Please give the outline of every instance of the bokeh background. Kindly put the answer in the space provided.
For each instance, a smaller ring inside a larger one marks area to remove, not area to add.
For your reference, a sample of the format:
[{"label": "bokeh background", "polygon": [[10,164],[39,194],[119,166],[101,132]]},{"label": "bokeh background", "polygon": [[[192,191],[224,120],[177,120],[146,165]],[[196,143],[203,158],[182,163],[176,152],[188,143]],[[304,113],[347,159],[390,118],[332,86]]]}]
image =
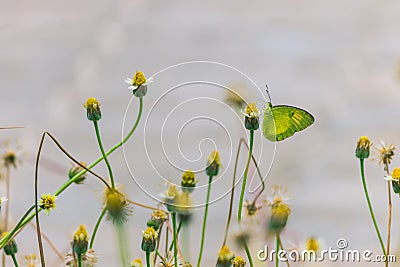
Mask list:
[{"label": "bokeh background", "polygon": [[[103,118],[100,123],[104,143],[107,148],[121,140],[124,120],[128,126],[136,116],[137,100],[129,104],[131,96],[123,80],[139,69],[150,75],[174,64],[196,60],[216,61],[232,66],[244,72],[260,87],[261,92],[240,75],[234,75],[226,69],[213,72],[202,64],[196,69],[179,69],[174,73],[167,72],[150,88],[145,100],[145,117],[158,98],[174,84],[193,79],[218,81],[227,86],[236,85],[249,101],[265,104],[264,85],[268,83],[273,102],[303,107],[315,115],[315,124],[309,129],[277,145],[276,156],[268,178],[268,187],[275,184],[287,187],[292,197],[292,213],[284,237],[286,242],[298,245],[311,235],[323,239],[326,247],[336,247],[337,238],[346,238],[351,249],[371,249],[379,254],[379,247],[363,194],[357,161],[354,155],[355,144],[360,135],[368,135],[377,146],[380,140],[400,145],[399,107],[400,3],[394,0],[380,1],[224,1],[212,2],[135,0],[131,1],[0,1],[0,126],[22,125],[24,129],[0,131],[0,139],[18,143],[23,162],[12,174],[10,202],[12,221],[16,222],[33,202],[34,160],[42,131],[50,131],[75,157],[90,163],[100,155],[92,125],[88,122],[82,105],[88,97],[96,96],[102,104]],[[189,103],[192,107],[172,114],[164,134],[174,163],[179,168],[200,169],[215,144],[221,152],[225,172],[213,189],[212,198],[217,200],[229,185],[233,169],[231,152],[235,152],[238,139],[245,136],[238,113],[215,101]],[[186,100],[202,96],[224,101],[225,90],[208,86],[188,86],[161,101],[151,119],[143,120],[133,139],[126,148],[128,168],[121,150],[110,156],[115,173],[127,194],[135,200],[154,205],[155,201],[141,190],[131,177],[139,177],[139,183],[156,192],[163,192],[165,182],[148,166],[149,158],[157,164],[163,178],[178,182],[182,173],[167,162],[159,145],[161,127],[167,113]],[[73,186],[59,197],[57,210],[49,216],[41,215],[43,230],[63,252],[67,252],[72,234],[81,222],[91,230],[100,212],[102,201],[102,186],[94,179],[88,179],[85,186]],[[52,192],[64,182],[70,163],[52,143],[46,142],[40,173],[40,192]],[[204,266],[213,266],[222,239],[229,198],[224,197],[211,206],[206,244]],[[386,235],[387,195],[383,169],[376,161],[368,161],[366,167],[368,184],[381,231]],[[100,258],[98,266],[119,266],[114,230],[108,222],[102,222],[96,245]],[[135,207],[129,228],[129,236],[131,259],[144,256],[140,250],[141,234],[150,211]],[[20,245],[20,254],[37,253],[35,233],[29,226],[17,239]],[[227,129],[232,142],[216,124],[199,121],[184,129],[178,143],[178,130],[186,120],[199,115],[217,117]],[[392,241],[393,253],[400,247],[398,223],[400,219],[398,195],[393,198],[394,218]],[[193,260],[197,258],[201,209],[194,214],[191,255]],[[268,171],[274,146],[263,141],[265,147],[257,146],[257,153],[264,152],[259,162],[264,173]],[[46,244],[46,253],[50,266],[63,266]],[[254,250],[260,249],[271,240],[256,240]],[[200,189],[195,196],[195,203],[201,203],[205,191]],[[95,169],[106,177],[107,171],[102,163]],[[323,266],[347,266],[341,262],[327,262]],[[199,172],[199,185],[205,185],[207,178]],[[186,159],[174,149],[179,142]],[[146,139],[150,144],[148,158],[144,146]],[[260,231],[266,218],[259,218],[261,227],[254,228]],[[214,141],[199,142],[208,137]],[[395,157],[393,167],[400,163]],[[149,123],[144,134],[145,121]],[[263,262],[256,266],[268,266]],[[4,194],[3,183],[0,192]]]}]

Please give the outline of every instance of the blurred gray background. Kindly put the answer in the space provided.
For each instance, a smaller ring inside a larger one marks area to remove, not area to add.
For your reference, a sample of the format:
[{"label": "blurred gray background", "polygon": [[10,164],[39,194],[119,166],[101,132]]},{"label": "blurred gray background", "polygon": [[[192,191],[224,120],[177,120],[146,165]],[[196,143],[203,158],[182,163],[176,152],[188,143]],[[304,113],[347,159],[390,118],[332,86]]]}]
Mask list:
[{"label": "blurred gray background", "polygon": [[[399,116],[400,2],[392,0],[382,1],[224,1],[134,1],[0,1],[0,126],[22,125],[25,129],[0,131],[0,140],[11,139],[19,144],[24,163],[12,173],[10,202],[12,221],[16,222],[33,202],[34,159],[42,131],[49,131],[78,159],[90,163],[100,155],[91,123],[87,121],[83,104],[88,97],[95,96],[101,101],[103,117],[100,123],[104,145],[108,148],[121,140],[122,129],[127,130],[137,115],[137,98],[128,106],[131,94],[123,80],[141,69],[148,76],[174,64],[196,60],[216,61],[232,66],[247,74],[262,90],[267,82],[274,103],[298,106],[311,112],[316,120],[312,127],[277,145],[277,154],[268,179],[268,186],[278,184],[288,188],[292,199],[292,213],[283,239],[289,244],[300,245],[308,236],[316,236],[324,240],[324,246],[335,248],[337,238],[346,238],[351,249],[370,249],[379,254],[379,245],[370,219],[362,189],[357,160],[354,156],[355,144],[360,135],[368,135],[377,146],[381,139],[396,145],[400,143],[398,120]],[[126,148],[126,157],[131,173],[126,166],[122,151],[118,151],[110,157],[116,177],[130,198],[155,206],[157,202],[141,191],[131,178],[132,174],[142,186],[154,196],[165,189],[163,178],[179,183],[181,172],[168,164],[158,142],[169,145],[171,160],[178,168],[201,170],[214,144],[203,138],[211,138],[221,152],[224,172],[213,187],[212,197],[215,201],[228,190],[233,169],[232,161],[239,138],[247,135],[240,124],[241,115],[217,101],[203,102],[195,97],[207,97],[224,101],[225,90],[210,86],[189,86],[166,97],[150,112],[155,101],[172,86],[188,80],[210,80],[227,85],[240,84],[247,100],[265,104],[265,93],[259,91],[242,76],[221,67],[216,71],[202,64],[190,69],[181,68],[159,74],[146,97],[144,116],[138,131]],[[58,209],[49,216],[42,215],[42,229],[62,252],[67,252],[72,235],[80,223],[86,224],[90,232],[100,212],[102,201],[102,186],[94,179],[88,179],[85,186],[73,186],[60,196],[57,203]],[[46,142],[40,174],[40,192],[52,192],[64,182],[70,162],[51,142]],[[222,239],[229,199],[225,196],[211,206],[203,266],[213,266]],[[383,168],[368,160],[366,167],[368,184],[381,231],[386,237],[387,195]],[[98,266],[119,266],[115,235],[110,223],[103,221],[95,247],[100,257]],[[141,234],[150,211],[135,206],[129,225],[130,258],[145,257],[140,250]],[[28,227],[18,238],[21,255],[37,251],[35,232]],[[268,171],[274,146],[263,141],[261,135],[256,135],[257,153],[264,153],[260,164],[264,173]],[[199,121],[182,131],[182,136],[177,143],[179,129],[188,119],[203,115],[217,118],[226,128],[232,140],[214,123]],[[399,230],[398,196],[393,196],[393,254],[400,247]],[[201,209],[195,212],[190,254],[193,260],[197,259]],[[205,197],[206,176],[198,172],[200,189],[196,192],[194,202],[200,205]],[[46,244],[46,253],[50,266],[63,266]],[[179,104],[192,99],[197,101],[172,114],[169,120],[164,116]],[[256,251],[272,241],[256,239],[253,246]],[[163,121],[167,121],[164,140],[160,142],[160,130]],[[95,170],[107,177],[105,165],[100,163]],[[260,218],[257,232],[265,228],[265,218]],[[347,264],[327,262],[323,266],[343,266]],[[149,164],[150,160],[160,172],[160,177]],[[176,151],[178,142],[186,159]],[[123,126],[125,110],[129,113]],[[143,145],[147,142],[148,158]],[[395,157],[393,167],[400,163]],[[244,252],[232,246],[242,256]],[[258,262],[256,266],[267,266]],[[143,130],[146,122],[146,136]]]}]

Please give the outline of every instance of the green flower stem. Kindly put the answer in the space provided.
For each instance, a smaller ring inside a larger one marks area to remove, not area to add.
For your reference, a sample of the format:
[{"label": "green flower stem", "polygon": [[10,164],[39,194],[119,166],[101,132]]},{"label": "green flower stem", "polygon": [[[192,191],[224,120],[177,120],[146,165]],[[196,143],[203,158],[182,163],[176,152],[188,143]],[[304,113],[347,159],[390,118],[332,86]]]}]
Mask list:
[{"label": "green flower stem", "polygon": [[279,234],[276,234],[276,248],[275,255],[276,267],[280,266],[279,265],[279,255],[278,257],[280,246],[280,241]]},{"label": "green flower stem", "polygon": [[371,218],[372,218],[375,229],[376,232],[380,243],[380,245],[384,255],[387,256],[386,253],[385,247],[379,230],[375,217],[372,206],[369,196],[366,183],[364,169],[364,159],[360,159],[360,167],[362,180],[363,186],[364,191],[368,205],[368,206],[370,213]]},{"label": "green flower stem", "polygon": [[96,235],[100,224],[106,212],[106,210],[104,207],[97,221],[91,237],[89,248],[92,249],[93,247],[94,242],[95,238]]},{"label": "green flower stem", "polygon": [[[182,225],[182,221],[180,221],[177,229],[177,236],[179,235]],[[174,237],[170,245],[169,250],[170,252],[173,248],[175,239]]]},{"label": "green flower stem", "polygon": [[205,210],[204,215],[202,230],[202,235],[200,249],[197,265],[197,267],[200,267],[203,251],[204,247],[205,237],[206,226],[208,211],[210,195],[212,180],[213,176],[210,176],[209,179],[208,184],[208,188],[207,193]]},{"label": "green flower stem", "polygon": [[11,255],[14,265],[16,266],[14,267],[19,267],[17,260],[15,256],[15,254],[13,254]]},{"label": "green flower stem", "polygon": [[250,131],[249,151],[249,152],[246,166],[243,179],[242,185],[240,198],[239,202],[238,213],[238,221],[239,225],[241,223],[242,215],[243,200],[244,198],[245,189],[247,181],[247,177],[250,163],[252,156],[253,147],[254,139],[254,132],[255,131],[251,130]]},{"label": "green flower stem", "polygon": [[150,264],[150,252],[147,252],[146,250],[146,266],[148,267],[152,266]]},{"label": "green flower stem", "polygon": [[253,267],[254,266],[250,250],[246,242],[244,244],[246,254],[249,261],[250,267]]},{"label": "green flower stem", "polygon": [[82,254],[80,253],[76,256],[78,256],[78,267],[82,267]]},{"label": "green flower stem", "polygon": [[[130,137],[132,136],[136,129],[139,124],[140,120],[142,116],[143,108],[143,99],[139,97],[139,109],[137,117],[135,123],[130,131],[126,137],[122,141],[115,145],[109,150],[105,153],[107,156],[114,152],[116,149],[120,148],[123,144],[127,142]],[[35,212],[34,212],[28,216],[24,214],[25,218],[23,220],[21,219],[17,226],[12,229],[7,235],[0,240],[0,249],[4,247],[5,244],[16,234],[18,230],[22,228],[35,217]],[[87,173],[86,169],[78,173],[73,177],[67,181],[60,187],[55,191],[54,195],[58,196],[64,191],[72,184],[83,175]],[[102,157],[100,157],[90,165],[86,168],[91,169],[104,159],[102,155]],[[36,205],[33,205],[30,209],[34,209]],[[41,209],[38,210],[41,211]]]},{"label": "green flower stem", "polygon": [[126,239],[126,234],[124,226],[125,225],[121,223],[117,223],[116,226],[117,231],[118,233],[119,249],[121,262],[121,266],[129,266],[128,257],[129,257],[127,240]]},{"label": "green flower stem", "polygon": [[110,163],[104,150],[102,142],[98,125],[98,123],[95,119],[93,122],[94,124],[96,135],[97,140],[99,145],[100,151],[101,149],[102,156],[107,166],[110,177],[112,188],[115,189],[115,184],[112,169]]},{"label": "green flower stem", "polygon": [[175,267],[179,266],[178,265],[177,254],[178,253],[177,248],[177,230],[176,217],[176,213],[174,212],[172,212],[173,231],[173,235],[174,251],[174,263]]}]

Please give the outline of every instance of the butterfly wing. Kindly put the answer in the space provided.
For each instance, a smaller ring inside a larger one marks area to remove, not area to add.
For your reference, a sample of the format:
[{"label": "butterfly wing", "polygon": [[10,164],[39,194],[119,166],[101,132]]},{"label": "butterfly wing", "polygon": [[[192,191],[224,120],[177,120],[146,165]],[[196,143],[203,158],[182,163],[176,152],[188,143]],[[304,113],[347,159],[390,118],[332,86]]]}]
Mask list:
[{"label": "butterfly wing", "polygon": [[284,105],[273,106],[269,103],[267,108],[264,114],[263,129],[263,133],[265,138],[271,141],[281,141],[293,135],[297,132],[301,131],[313,124],[314,118],[310,113],[302,109],[295,107]]}]

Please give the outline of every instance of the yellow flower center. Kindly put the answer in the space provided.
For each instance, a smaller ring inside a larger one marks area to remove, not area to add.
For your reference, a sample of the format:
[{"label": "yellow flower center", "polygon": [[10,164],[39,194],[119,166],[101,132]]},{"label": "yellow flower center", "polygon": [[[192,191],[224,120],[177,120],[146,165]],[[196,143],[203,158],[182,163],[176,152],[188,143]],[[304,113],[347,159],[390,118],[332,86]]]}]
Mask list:
[{"label": "yellow flower center", "polygon": [[135,75],[132,80],[134,86],[139,86],[145,83],[146,81],[146,79],[143,73],[144,72],[138,71],[136,71]]},{"label": "yellow flower center", "polygon": [[246,261],[241,257],[240,256],[236,256],[231,262],[233,267],[244,267],[246,265]]},{"label": "yellow flower center", "polygon": [[158,234],[153,227],[149,227],[143,232],[143,236],[144,240],[151,241],[153,241],[157,239],[158,238]]},{"label": "yellow flower center", "polygon": [[85,108],[89,110],[93,110],[98,111],[100,107],[100,105],[97,99],[92,97],[90,97],[90,99],[89,97],[84,105]]},{"label": "yellow flower center", "polygon": [[368,148],[373,145],[372,144],[367,136],[361,136],[357,143],[357,147],[364,148]]},{"label": "yellow flower center", "polygon": [[251,103],[249,103],[248,106],[247,106],[245,111],[247,116],[252,117],[258,117],[259,113],[259,109],[258,111],[256,104],[253,102]]},{"label": "yellow flower center", "polygon": [[307,250],[317,252],[319,250],[320,246],[320,245],[317,239],[312,237],[313,238],[309,238],[306,242],[306,248]]},{"label": "yellow flower center", "polygon": [[221,261],[224,261],[229,260],[234,257],[234,254],[232,253],[227,245],[224,245],[221,249],[219,253],[219,256],[218,256]]},{"label": "yellow flower center", "polygon": [[81,240],[82,241],[87,241],[88,239],[88,235],[86,229],[86,227],[85,226],[81,224],[78,229],[75,233],[74,236],[74,240],[77,241]]},{"label": "yellow flower center", "polygon": [[54,195],[48,194],[42,194],[41,199],[39,205],[42,209],[44,209],[48,211],[51,209],[57,208],[56,207],[56,197]]},{"label": "yellow flower center", "polygon": [[143,266],[142,259],[140,258],[138,258],[136,259],[131,262],[131,266],[134,267],[141,267]]},{"label": "yellow flower center", "polygon": [[216,150],[214,150],[208,158],[208,163],[209,165],[213,163],[218,164],[216,165],[221,165],[219,152]]},{"label": "yellow flower center", "polygon": [[400,180],[400,168],[394,168],[393,172],[392,173],[392,178],[396,180]]}]

